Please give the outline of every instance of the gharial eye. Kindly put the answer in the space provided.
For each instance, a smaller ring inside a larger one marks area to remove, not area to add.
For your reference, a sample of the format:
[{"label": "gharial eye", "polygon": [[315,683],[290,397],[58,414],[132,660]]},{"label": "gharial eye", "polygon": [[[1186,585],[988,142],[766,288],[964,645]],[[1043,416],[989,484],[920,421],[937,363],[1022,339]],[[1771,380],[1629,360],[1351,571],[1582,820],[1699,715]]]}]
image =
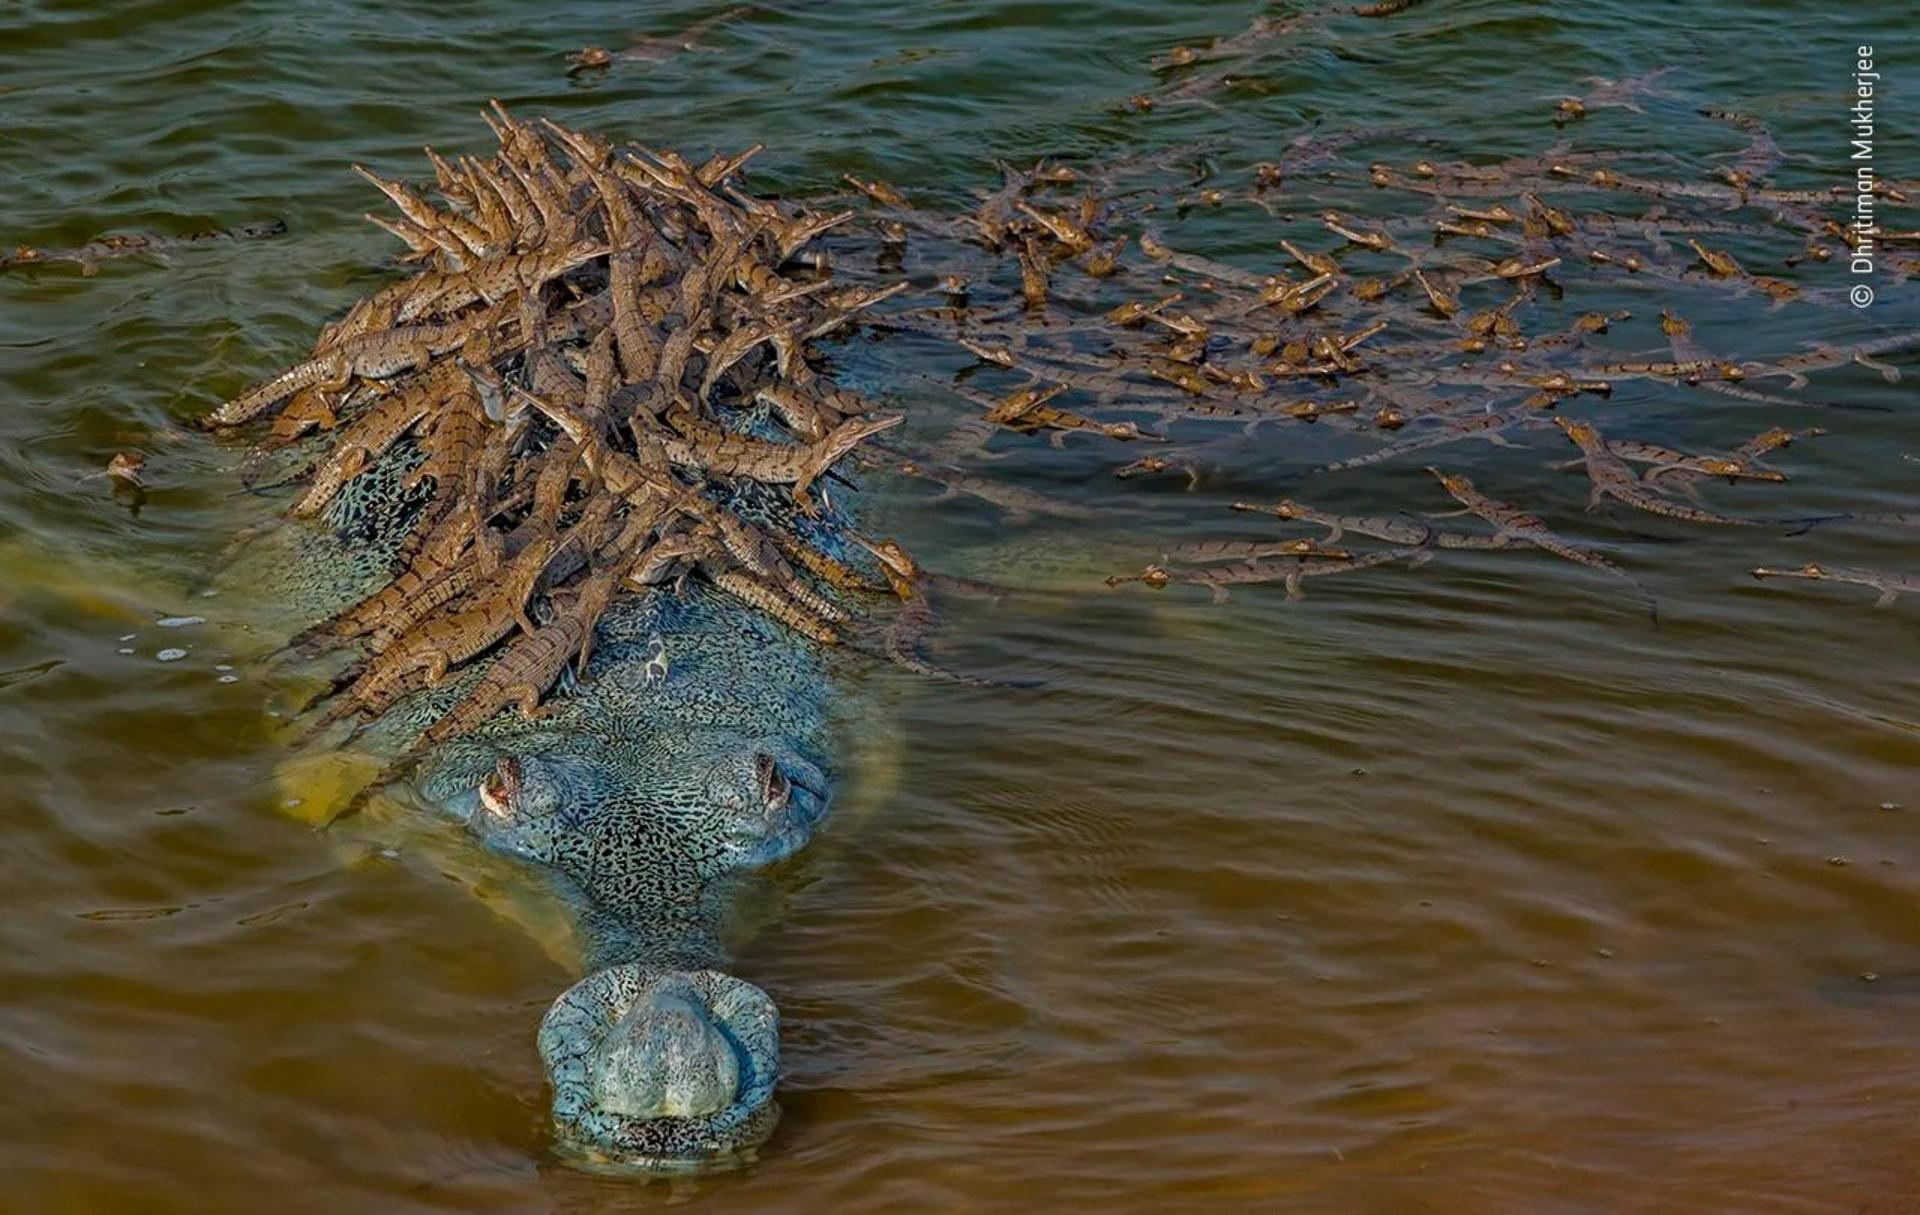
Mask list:
[{"label": "gharial eye", "polygon": [[513,804],[521,789],[521,773],[519,761],[512,757],[504,757],[498,761],[493,772],[481,783],[478,792],[481,803],[494,817],[509,820],[513,814]]},{"label": "gharial eye", "polygon": [[791,783],[788,777],[781,771],[773,757],[763,753],[758,756],[758,769],[764,805],[771,810],[782,810],[791,800]]}]

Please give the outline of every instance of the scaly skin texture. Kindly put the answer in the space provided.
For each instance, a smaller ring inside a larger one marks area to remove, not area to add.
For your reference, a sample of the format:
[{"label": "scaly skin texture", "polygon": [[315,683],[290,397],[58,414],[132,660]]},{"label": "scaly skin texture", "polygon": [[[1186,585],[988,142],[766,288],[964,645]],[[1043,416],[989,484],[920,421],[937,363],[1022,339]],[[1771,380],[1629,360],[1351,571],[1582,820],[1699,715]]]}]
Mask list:
[{"label": "scaly skin texture", "polygon": [[432,357],[459,347],[493,318],[484,312],[464,319],[438,324],[417,325],[349,339],[318,356],[296,365],[215,410],[208,419],[215,425],[228,426],[244,423],[299,390],[312,385],[343,388],[352,376],[384,380],[426,364]]},{"label": "scaly skin texture", "polygon": [[1430,546],[1445,549],[1497,549],[1507,547],[1511,541],[1504,535],[1489,536],[1440,531],[1410,518],[1343,516],[1319,510],[1291,499],[1283,499],[1269,507],[1244,502],[1232,504],[1234,510],[1272,514],[1279,518],[1324,526],[1329,530],[1322,543],[1335,544],[1348,532],[1405,546]]},{"label": "scaly skin texture", "polygon": [[[538,720],[507,713],[437,748],[418,785],[428,800],[459,816],[491,848],[548,867],[580,901],[600,969],[554,1006],[539,1040],[554,1086],[554,1119],[565,1143],[588,1161],[657,1170],[707,1164],[759,1143],[778,1117],[770,1099],[777,1070],[777,1024],[769,1001],[746,984],[726,979],[733,996],[691,1002],[699,1016],[670,1019],[615,1062],[608,1048],[634,1027],[620,1016],[637,970],[700,981],[721,958],[717,938],[733,878],[785,858],[804,844],[826,811],[824,667],[811,649],[762,614],[697,583],[681,598],[664,589],[622,600],[602,618],[592,659],[574,695],[551,700]],[[698,1116],[643,1118],[608,1092],[672,1086],[686,1059],[710,1057],[715,1033],[736,1046],[739,1082],[725,1102],[685,1100]],[[430,715],[436,705],[422,703],[388,715],[402,731]],[[602,1012],[582,1016],[582,1001]]]},{"label": "scaly skin texture", "polygon": [[1751,525],[1753,521],[1720,515],[1666,500],[1646,490],[1622,457],[1611,449],[1602,435],[1592,425],[1561,415],[1554,419],[1555,423],[1581,450],[1593,486],[1589,504],[1590,510],[1608,496],[1647,512],[1694,522],[1734,525]]},{"label": "scaly skin texture", "polygon": [[1884,608],[1893,604],[1901,594],[1920,594],[1920,577],[1876,570],[1814,563],[1795,568],[1758,567],[1751,574],[1757,579],[1780,577],[1814,580],[1829,580],[1867,586],[1880,592],[1874,607]]},{"label": "scaly skin texture", "polygon": [[[786,278],[786,241],[840,220],[746,194],[725,182],[755,150],[694,166],[680,154],[516,119],[496,101],[486,118],[502,146],[490,165],[432,157],[436,194],[361,170],[399,209],[383,222],[430,268],[373,293],[322,332],[311,355],[211,411],[215,429],[266,421],[298,398],[297,415],[250,459],[301,469],[274,485],[310,480],[273,567],[247,585],[318,616],[281,655],[343,662],[291,733],[302,741],[361,739],[384,763],[347,812],[406,782],[496,850],[530,863],[574,896],[604,963],[709,969],[732,881],[801,847],[826,810],[822,647],[868,648],[873,631],[847,590],[873,584],[851,566],[827,473],[863,439],[900,423],[816,382],[807,347],[909,285],[886,270]],[[749,1146],[768,1124],[776,1059],[730,1028],[721,987],[662,973],[636,1020],[623,1012],[576,1052],[591,1063],[584,1093],[555,1105],[562,1136],[627,1164],[689,1163]],[[754,403],[751,386],[772,381],[810,390],[777,414]],[[698,1137],[675,1127],[698,1118],[719,1119]]]},{"label": "scaly skin texture", "polygon": [[[554,1088],[553,1116],[570,1156],[592,1167],[663,1171],[724,1162],[764,1140],[776,1121],[777,1013],[757,988],[714,972],[725,960],[719,941],[733,890],[747,874],[789,856],[806,843],[827,809],[828,658],[824,651],[704,581],[675,592],[671,584],[616,599],[599,621],[590,660],[569,693],[552,696],[535,719],[510,709],[423,753],[412,783],[425,802],[465,823],[485,846],[543,869],[578,908],[596,970],[554,1004],[538,1039]],[[310,524],[268,534],[265,555],[248,561],[245,581],[313,616],[337,611],[364,592],[397,555],[427,493],[403,487],[422,455],[411,437],[343,487]],[[493,673],[483,662],[399,700],[364,733],[375,749],[401,749]],[[786,522],[796,538],[830,561],[873,571],[873,563],[847,545],[837,515],[806,519],[778,487],[750,487],[725,504],[751,520]],[[548,629],[570,606],[563,600],[536,608],[538,624]],[[701,1113],[645,1115],[647,1104]]]},{"label": "scaly skin texture", "polygon": [[578,1153],[592,1160],[670,1170],[696,1159],[760,1143],[772,1132],[778,1112],[770,1100],[778,1072],[778,1012],[759,989],[714,971],[664,971],[631,963],[606,968],[579,982],[553,1003],[540,1028],[539,1050],[553,1080],[555,1117],[567,1130]]}]

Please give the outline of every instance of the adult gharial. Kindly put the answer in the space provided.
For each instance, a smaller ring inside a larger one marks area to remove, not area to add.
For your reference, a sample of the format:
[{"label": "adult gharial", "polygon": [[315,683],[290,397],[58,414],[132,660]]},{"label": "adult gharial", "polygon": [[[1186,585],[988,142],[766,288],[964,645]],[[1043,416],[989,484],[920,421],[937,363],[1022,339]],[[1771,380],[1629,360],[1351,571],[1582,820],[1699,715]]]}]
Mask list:
[{"label": "adult gharial", "polygon": [[583,132],[522,122],[495,106],[496,158],[433,159],[438,197],[367,173],[401,210],[381,224],[407,241],[421,272],[374,293],[326,329],[310,357],[213,411],[215,426],[262,425],[252,472],[290,461],[303,490],[253,575],[278,602],[318,618],[289,644],[290,659],[343,663],[300,733],[330,739],[347,726],[388,765],[375,787],[409,790],[495,850],[533,863],[573,900],[590,942],[592,972],[554,1003],[538,1033],[560,1139],[578,1160],[664,1171],[713,1164],[759,1144],[775,1126],[778,1011],[758,988],[723,973],[718,931],[735,877],[791,855],[823,820],[830,794],[825,703],[835,648],[866,637],[870,611],[892,595],[823,479],[860,440],[901,420],[832,385],[809,365],[807,343],[843,327],[894,289],[794,271],[794,257],[841,218],[749,195],[733,180],[745,156],[692,165],[674,153],[613,147]]}]

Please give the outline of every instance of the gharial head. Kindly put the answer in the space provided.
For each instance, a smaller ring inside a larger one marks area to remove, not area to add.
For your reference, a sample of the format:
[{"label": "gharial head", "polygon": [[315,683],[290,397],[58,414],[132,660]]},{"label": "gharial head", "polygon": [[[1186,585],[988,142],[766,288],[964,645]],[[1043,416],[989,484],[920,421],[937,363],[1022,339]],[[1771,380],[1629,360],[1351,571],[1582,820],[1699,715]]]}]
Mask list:
[{"label": "gharial head", "polygon": [[1564,415],[1559,415],[1552,420],[1570,439],[1579,444],[1586,444],[1597,439],[1597,435],[1591,425]]},{"label": "gharial head", "polygon": [[1750,571],[1752,578],[1763,579],[1770,577],[1784,577],[1820,580],[1830,576],[1830,570],[1814,562],[1809,562],[1799,567],[1757,567]]},{"label": "gharial head", "polygon": [[871,540],[855,532],[848,532],[849,538],[875,557],[887,582],[896,595],[903,601],[917,597],[921,570],[916,560],[900,543],[892,539]]},{"label": "gharial head", "polygon": [[628,1118],[697,1117],[716,1113],[732,1103],[738,1091],[742,1063],[736,1045],[714,1020],[703,995],[686,975],[670,974],[649,985],[630,1009],[612,1026],[593,1053],[588,1069],[590,1091],[598,1109]]},{"label": "gharial head", "polygon": [[849,532],[848,537],[879,560],[883,566],[908,578],[916,578],[919,572],[917,563],[902,545],[892,538],[870,539],[856,532]]},{"label": "gharial head", "polygon": [[589,46],[568,56],[570,65],[569,74],[595,69],[606,68],[612,63],[612,53],[605,48],[597,46]]},{"label": "gharial head", "polygon": [[770,998],[753,985],[712,970],[680,971],[629,963],[606,968],[578,982],[554,1002],[543,1020],[537,1044],[554,1090],[553,1114],[564,1145],[596,1166],[661,1172],[708,1166],[764,1141],[779,1116],[772,1097],[779,1070],[778,1013]]},{"label": "gharial head", "polygon": [[1473,483],[1464,475],[1445,472],[1438,467],[1429,465],[1424,469],[1436,478],[1447,491],[1457,497],[1475,492]]}]

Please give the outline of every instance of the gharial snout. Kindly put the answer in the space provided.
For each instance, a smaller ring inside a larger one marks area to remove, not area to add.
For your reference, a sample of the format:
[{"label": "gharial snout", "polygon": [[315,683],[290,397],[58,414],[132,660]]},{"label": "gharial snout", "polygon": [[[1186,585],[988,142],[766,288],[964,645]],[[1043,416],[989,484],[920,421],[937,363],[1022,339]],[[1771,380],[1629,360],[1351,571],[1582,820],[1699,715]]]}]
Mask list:
[{"label": "gharial snout", "polygon": [[713,1164],[766,1140],[779,1116],[772,1098],[778,1075],[778,1012],[768,997],[755,986],[712,970],[674,971],[627,963],[596,972],[569,989],[551,1006],[540,1029],[539,1048],[553,1086],[553,1115],[564,1144],[597,1165],[652,1171],[679,1171]]},{"label": "gharial snout", "polygon": [[716,1023],[701,994],[686,977],[673,974],[649,986],[632,1008],[608,1031],[591,1064],[592,1088],[598,1108],[627,1118],[698,1117],[716,1113],[733,1103],[738,1094],[741,1072],[739,1052],[722,1025]]}]

